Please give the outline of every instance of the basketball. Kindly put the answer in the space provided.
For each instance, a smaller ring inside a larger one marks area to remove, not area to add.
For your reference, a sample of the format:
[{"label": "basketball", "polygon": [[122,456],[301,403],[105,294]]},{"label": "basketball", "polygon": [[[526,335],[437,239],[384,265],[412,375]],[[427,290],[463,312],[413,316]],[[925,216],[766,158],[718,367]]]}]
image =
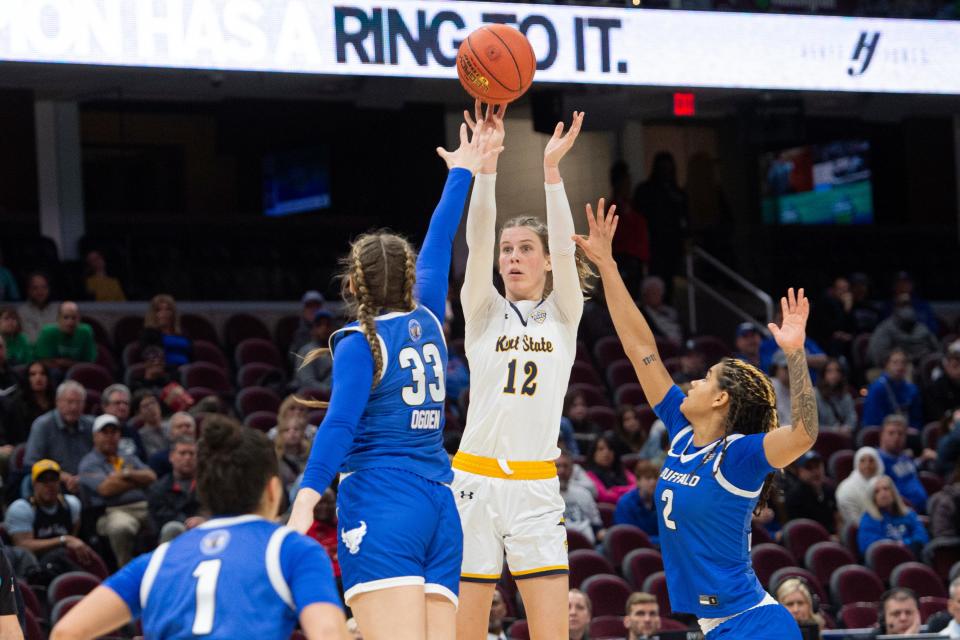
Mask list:
[{"label": "basketball", "polygon": [[458,76],[464,88],[473,97],[490,104],[504,104],[516,100],[526,92],[532,83],[536,67],[536,59],[532,46],[526,37],[517,30],[507,25],[495,24],[476,29],[460,45],[457,57]]}]

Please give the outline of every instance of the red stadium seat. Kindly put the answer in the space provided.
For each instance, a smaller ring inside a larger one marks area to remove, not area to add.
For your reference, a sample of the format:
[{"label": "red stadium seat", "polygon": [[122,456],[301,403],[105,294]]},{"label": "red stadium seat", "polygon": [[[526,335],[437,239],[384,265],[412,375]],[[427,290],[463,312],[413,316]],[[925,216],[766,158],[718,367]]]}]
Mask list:
[{"label": "red stadium seat", "polygon": [[598,503],[598,509],[600,513],[604,528],[608,528],[612,527],[614,523],[615,505],[607,503]]},{"label": "red stadium seat", "polygon": [[97,353],[95,361],[96,364],[101,366],[110,372],[112,376],[115,376],[119,369],[117,361],[109,347],[107,347],[104,343],[98,342],[96,345],[96,349]]},{"label": "red stadium seat", "polygon": [[621,564],[621,572],[627,580],[636,590],[640,590],[644,582],[648,576],[663,570],[663,563],[661,553],[655,549],[641,548],[629,552]]},{"label": "red stadium seat", "polygon": [[930,565],[941,579],[945,581],[947,580],[951,568],[955,563],[960,562],[960,537],[952,536],[935,538],[925,546],[923,550],[923,560],[926,564]]},{"label": "red stadium seat", "polygon": [[509,636],[511,640],[530,640],[528,625],[525,619],[521,619],[516,621],[509,626]]},{"label": "red stadium seat", "polygon": [[658,418],[653,408],[646,404],[642,404],[635,407],[636,414],[642,428],[643,428],[648,434],[654,423]]},{"label": "red stadium seat", "polygon": [[859,559],[860,555],[859,546],[857,538],[858,530],[858,523],[848,523],[843,529],[840,534],[841,542],[847,550],[851,552],[852,556]]},{"label": "red stadium seat", "polygon": [[754,546],[765,543],[775,543],[774,539],[767,530],[766,528],[758,524],[755,521],[751,523],[751,546]]},{"label": "red stadium seat", "polygon": [[500,584],[496,584],[496,589],[500,594],[502,600],[507,610],[507,617],[512,618],[517,618],[517,610],[515,601]]},{"label": "red stadium seat", "polygon": [[581,393],[584,397],[588,406],[609,406],[610,404],[605,392],[601,387],[597,387],[593,385],[581,384],[573,384],[568,386],[568,392],[576,392]]},{"label": "red stadium seat", "polygon": [[939,441],[942,435],[942,426],[940,421],[933,421],[925,425],[921,433],[922,447],[936,450]]},{"label": "red stadium seat", "polygon": [[811,519],[799,518],[788,522],[783,529],[783,536],[784,544],[798,560],[804,558],[807,551],[811,546],[819,542],[827,541],[831,538],[829,532],[819,523]]},{"label": "red stadium seat", "polygon": [[690,339],[691,347],[693,350],[703,354],[707,367],[711,366],[723,358],[730,356],[732,352],[725,342],[718,338],[713,336],[697,336]]},{"label": "red stadium seat", "polygon": [[665,617],[661,615],[660,618],[660,629],[663,631],[681,631],[689,629],[688,625],[685,624],[672,618]]},{"label": "red stadium seat", "polygon": [[59,601],[54,605],[52,606],[50,620],[51,625],[56,625],[67,613],[71,609],[83,599],[84,596],[76,595],[66,597]]},{"label": "red stadium seat", "polygon": [[102,344],[110,348],[112,344],[112,340],[102,323],[94,318],[87,316],[81,316],[81,322],[90,326],[93,332],[95,343]]},{"label": "red stadium seat", "polygon": [[593,363],[589,350],[584,340],[577,340],[575,360],[581,362],[592,365]]},{"label": "red stadium seat", "polygon": [[878,448],[881,428],[878,426],[872,426],[868,425],[863,427],[857,434],[856,439],[856,446],[859,450],[860,447],[867,446]]},{"label": "red stadium seat", "polygon": [[183,334],[195,343],[198,341],[204,341],[214,344],[219,344],[219,337],[214,326],[206,317],[197,314],[185,313],[180,316],[180,325]]},{"label": "red stadium seat", "polygon": [[589,638],[592,640],[621,640],[624,636],[624,622],[623,611],[618,612],[618,614],[604,615],[597,615],[595,611],[589,626]]},{"label": "red stadium seat", "polygon": [[796,560],[789,551],[779,545],[768,543],[754,544],[750,552],[752,566],[761,584],[766,589],[769,585],[770,578],[775,571],[782,568],[797,565]]},{"label": "red stadium seat", "polygon": [[215,365],[226,371],[230,368],[229,361],[216,343],[203,340],[194,340],[193,345],[193,361],[198,362],[207,362]]},{"label": "red stadium seat", "polygon": [[834,571],[830,579],[830,591],[834,602],[839,608],[843,605],[855,602],[878,602],[884,591],[883,583],[875,573],[865,567],[851,564],[839,568]]},{"label": "red stadium seat", "polygon": [[618,420],[616,412],[608,406],[590,406],[587,411],[588,419],[598,426],[602,431],[609,431],[615,429]]},{"label": "red stadium seat", "polygon": [[905,587],[913,590],[918,597],[931,596],[929,597],[947,598],[948,595],[943,583],[935,571],[928,566],[918,562],[910,561],[897,566],[890,575],[890,583],[892,587]]},{"label": "red stadium seat", "polygon": [[261,431],[265,433],[277,425],[277,413],[270,411],[254,411],[245,417],[243,423],[246,426]]},{"label": "red stadium seat", "polygon": [[919,597],[919,606],[921,617],[921,621],[925,624],[932,615],[946,610],[949,602],[947,598],[929,596]]},{"label": "red stadium seat", "polygon": [[[935,473],[928,471],[920,471],[918,475],[920,480],[926,491],[928,496],[931,496],[943,489],[944,483],[943,479]],[[924,507],[926,505],[919,505],[920,507]]]},{"label": "red stadium seat", "polygon": [[101,584],[101,580],[95,576],[85,571],[71,571],[59,575],[51,581],[47,591],[48,604],[52,607],[58,602],[70,596],[81,596],[85,595]]},{"label": "red stadium seat", "polygon": [[25,632],[25,640],[46,640],[46,636],[41,627],[38,620],[39,616],[37,615],[28,608],[26,608],[24,612]]},{"label": "red stadium seat", "polygon": [[825,541],[814,544],[810,547],[804,557],[804,564],[817,578],[822,584],[828,584],[833,573],[840,567],[856,563],[856,557],[851,554],[849,550],[842,545],[832,541]]},{"label": "red stadium seat", "polygon": [[197,401],[198,401],[209,396],[216,396],[220,394],[217,390],[204,386],[187,387],[187,393]]},{"label": "red stadium seat", "polygon": [[180,369],[181,383],[185,388],[200,387],[206,387],[214,390],[219,393],[231,394],[233,389],[225,370],[206,362],[196,362],[184,365]]},{"label": "red stadium seat", "polygon": [[274,344],[269,340],[258,338],[248,338],[241,341],[236,347],[235,354],[235,364],[238,369],[243,366],[252,362],[262,362],[283,369],[285,365],[283,358]]},{"label": "red stadium seat", "polygon": [[621,524],[609,528],[603,542],[604,553],[615,567],[621,566],[624,559],[631,551],[642,548],[653,548],[649,536],[641,529],[633,525]]},{"label": "red stadium seat", "polygon": [[69,550],[68,554],[71,561],[77,565],[83,570],[93,575],[101,580],[105,580],[110,574],[108,567],[102,557],[94,549],[88,549],[88,555],[82,558],[72,550]]},{"label": "red stadium seat", "polygon": [[681,356],[681,351],[680,346],[677,342],[661,336],[655,336],[655,341],[658,353],[661,360],[665,360]]},{"label": "red stadium seat", "polygon": [[595,575],[584,580],[580,588],[585,592],[593,603],[593,616],[618,615],[623,615],[627,598],[631,595],[631,589],[627,582],[618,576],[612,575]]},{"label": "red stadium seat", "polygon": [[139,341],[127,343],[122,349],[121,356],[121,361],[125,369],[128,369],[134,365],[142,362],[142,354],[141,354],[143,346]]},{"label": "red stadium seat", "polygon": [[84,408],[84,413],[88,415],[98,415],[101,411],[101,393],[94,389],[87,389]]},{"label": "red stadium seat", "polygon": [[141,333],[144,327],[144,320],[143,316],[124,316],[117,321],[114,325],[113,332],[113,344],[117,350],[122,350],[129,344],[138,341]]},{"label": "red stadium seat", "polygon": [[672,613],[670,605],[666,578],[664,572],[658,572],[649,576],[644,582],[643,591],[656,597],[659,605],[659,612],[661,616],[668,616]]},{"label": "red stadium seat", "polygon": [[31,611],[37,618],[42,617],[42,611],[40,602],[38,598],[30,585],[22,579],[18,579],[18,586],[24,603],[25,609]]},{"label": "red stadium seat", "polygon": [[843,625],[847,628],[853,629],[873,627],[877,621],[877,602],[854,602],[846,604],[840,609],[839,618]]},{"label": "red stadium seat", "polygon": [[870,545],[865,554],[866,565],[875,572],[884,583],[889,583],[892,572],[900,564],[915,561],[914,555],[908,547],[889,540],[878,540]]},{"label": "red stadium seat", "polygon": [[107,387],[114,383],[113,375],[103,366],[93,363],[85,363],[81,362],[73,365],[68,370],[66,374],[66,379],[73,380],[77,382],[87,389],[101,392]]},{"label": "red stadium seat", "polygon": [[602,371],[606,370],[611,364],[619,360],[625,360],[627,359],[620,340],[615,336],[606,336],[597,340],[593,348],[593,354],[599,368]]},{"label": "red stadium seat", "polygon": [[833,453],[828,460],[827,467],[830,475],[837,484],[846,478],[852,473],[855,453],[851,450],[841,450]]},{"label": "red stadium seat", "polygon": [[614,395],[614,401],[617,406],[624,405],[637,405],[646,403],[646,397],[639,383],[626,383],[615,388]]},{"label": "red stadium seat", "polygon": [[238,413],[242,418],[256,411],[270,411],[276,413],[279,409],[282,400],[273,390],[263,387],[249,387],[241,390],[237,393],[235,401],[235,407]]},{"label": "red stadium seat", "polygon": [[826,430],[821,430],[813,447],[815,451],[819,453],[824,460],[829,460],[832,455],[839,451],[852,449],[853,445],[853,440],[850,435],[836,431]]},{"label": "red stadium seat", "polygon": [[260,319],[255,316],[243,313],[239,313],[229,317],[225,323],[224,328],[224,342],[228,350],[232,350],[244,340],[251,338],[259,338],[265,340],[269,340],[270,336],[266,326]]},{"label": "red stadium seat", "polygon": [[594,545],[585,535],[578,531],[567,527],[566,531],[567,539],[567,547],[569,551],[582,550],[594,550]]},{"label": "red stadium seat", "polygon": [[243,388],[255,386],[259,386],[263,378],[268,374],[274,375],[282,379],[286,378],[280,368],[265,363],[253,362],[241,367],[237,373],[237,383],[238,387]]},{"label": "red stadium seat", "polygon": [[823,585],[815,575],[806,569],[794,566],[779,569],[770,576],[769,591],[774,592],[778,586],[788,579],[794,577],[802,578],[816,593],[823,603],[828,603],[827,592]]},{"label": "red stadium seat", "polygon": [[581,361],[575,361],[573,364],[569,381],[570,384],[582,383],[589,384],[596,386],[602,386],[603,382],[592,365]]},{"label": "red stadium seat", "polygon": [[866,371],[870,364],[880,364],[868,362],[867,352],[871,333],[862,333],[855,336],[851,344],[851,352],[854,370],[861,371]]},{"label": "red stadium seat", "polygon": [[290,349],[294,334],[298,328],[301,320],[300,316],[294,315],[287,315],[279,319],[274,328],[274,340],[279,350],[283,353],[288,353]]},{"label": "red stadium seat", "polygon": [[615,571],[613,566],[607,558],[597,552],[588,550],[580,550],[576,551],[571,551],[568,555],[569,568],[570,572],[569,576],[569,580],[571,588],[579,588],[585,579],[591,576],[605,574],[615,575]]},{"label": "red stadium seat", "polygon": [[606,378],[610,388],[615,389],[627,384],[640,384],[632,363],[629,360],[623,359],[610,364],[606,369]]}]

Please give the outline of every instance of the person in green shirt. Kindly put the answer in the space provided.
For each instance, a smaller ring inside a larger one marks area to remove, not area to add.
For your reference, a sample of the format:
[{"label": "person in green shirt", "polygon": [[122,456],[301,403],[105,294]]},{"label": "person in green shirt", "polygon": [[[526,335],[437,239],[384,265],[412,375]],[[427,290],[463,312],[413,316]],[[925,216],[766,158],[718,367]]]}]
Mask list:
[{"label": "person in green shirt", "polygon": [[12,365],[25,365],[33,361],[33,348],[22,328],[19,315],[15,308],[11,307],[0,310],[0,334],[6,342],[8,362]]},{"label": "person in green shirt", "polygon": [[77,303],[65,301],[60,304],[56,324],[48,324],[41,329],[34,347],[34,356],[48,366],[65,370],[77,362],[94,362],[96,358],[96,348],[92,328],[87,324],[80,322],[80,313]]}]

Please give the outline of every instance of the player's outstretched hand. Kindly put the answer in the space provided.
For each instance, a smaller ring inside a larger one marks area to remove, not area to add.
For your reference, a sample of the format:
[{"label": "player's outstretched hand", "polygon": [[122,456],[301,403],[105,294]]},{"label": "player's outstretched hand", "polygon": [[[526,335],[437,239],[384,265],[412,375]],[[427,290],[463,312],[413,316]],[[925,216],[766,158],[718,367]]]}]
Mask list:
[{"label": "player's outstretched hand", "polygon": [[[489,143],[492,147],[501,147],[505,138],[504,115],[507,108],[507,104],[495,105],[487,104],[485,108],[478,98],[474,106],[474,114],[472,118],[468,110],[464,110],[464,121],[475,135],[477,131],[488,131],[491,135]],[[494,156],[485,161],[480,172],[487,174],[496,173],[498,156]]]},{"label": "player's outstretched hand", "polygon": [[783,321],[779,328],[774,322],[767,325],[780,348],[786,353],[803,349],[805,341],[805,329],[810,309],[809,302],[804,293],[804,289],[800,288],[795,295],[794,288],[789,288],[786,296],[781,298]]},{"label": "player's outstretched hand", "polygon": [[472,132],[472,140],[466,124],[460,124],[460,146],[454,151],[449,151],[440,147],[436,148],[437,154],[446,162],[448,169],[458,168],[464,168],[475,174],[485,162],[496,158],[503,149],[501,145],[493,146],[492,141],[495,135],[489,130],[484,128],[478,132],[476,130]]},{"label": "player's outstretched hand", "polygon": [[553,135],[548,142],[544,151],[544,167],[556,168],[561,160],[572,147],[581,129],[584,116],[584,112],[580,112],[574,111],[571,126],[564,134],[564,122],[559,122],[556,126]]},{"label": "player's outstretched hand", "polygon": [[586,237],[578,235],[572,237],[577,246],[581,248],[591,262],[598,266],[613,260],[612,249],[613,238],[618,224],[618,216],[615,215],[616,205],[611,205],[609,209],[605,209],[605,201],[602,197],[598,202],[596,215],[594,215],[591,205],[587,204],[585,208],[590,235]]}]

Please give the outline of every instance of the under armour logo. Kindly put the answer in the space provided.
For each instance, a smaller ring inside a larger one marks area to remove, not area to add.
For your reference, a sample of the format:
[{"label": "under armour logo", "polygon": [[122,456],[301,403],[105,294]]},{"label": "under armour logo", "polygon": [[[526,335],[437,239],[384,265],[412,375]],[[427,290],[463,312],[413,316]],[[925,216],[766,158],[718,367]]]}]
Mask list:
[{"label": "under armour logo", "polygon": [[509,314],[505,314],[504,317],[505,320],[509,320]]},{"label": "under armour logo", "polygon": [[461,491],[459,492],[461,500],[462,499],[471,499],[471,501],[474,497],[474,492],[470,491],[471,492],[465,491]]}]

